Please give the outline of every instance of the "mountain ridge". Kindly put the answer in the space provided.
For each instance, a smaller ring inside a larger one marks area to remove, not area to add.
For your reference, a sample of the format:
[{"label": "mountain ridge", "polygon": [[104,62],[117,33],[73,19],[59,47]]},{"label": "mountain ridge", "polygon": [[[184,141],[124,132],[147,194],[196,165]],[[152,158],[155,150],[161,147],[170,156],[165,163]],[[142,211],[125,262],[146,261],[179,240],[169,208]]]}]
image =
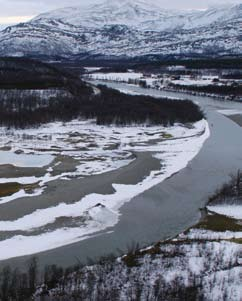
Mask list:
[{"label": "mountain ridge", "polygon": [[75,7],[64,8],[41,14],[28,22],[9,27],[0,32],[0,55],[39,55],[69,57],[85,55],[89,56],[128,57],[135,57],[149,55],[180,55],[184,56],[191,55],[241,55],[241,36],[242,4],[217,7],[202,11],[182,11],[161,9],[156,6],[151,6],[140,0],[133,1],[127,0],[121,3],[117,1],[104,1],[103,3],[85,8]]}]

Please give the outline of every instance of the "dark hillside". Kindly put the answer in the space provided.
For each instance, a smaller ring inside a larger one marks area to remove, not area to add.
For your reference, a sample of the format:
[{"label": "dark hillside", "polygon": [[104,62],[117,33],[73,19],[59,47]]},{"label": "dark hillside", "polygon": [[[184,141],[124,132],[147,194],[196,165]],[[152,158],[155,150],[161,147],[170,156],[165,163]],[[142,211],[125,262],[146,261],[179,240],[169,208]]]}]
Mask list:
[{"label": "dark hillside", "polygon": [[[100,93],[95,95],[92,87],[84,82],[77,75],[50,65],[27,59],[13,58],[0,59],[0,125],[11,127],[22,127],[38,126],[44,123],[55,121],[69,121],[75,118],[96,118],[98,124],[111,124],[124,125],[137,123],[138,124],[156,124],[167,125],[176,122],[184,123],[197,121],[204,117],[198,106],[189,101],[184,101],[165,99],[156,100],[151,97],[143,96],[133,96],[121,93],[103,86],[99,86]],[[39,90],[45,90],[48,94],[51,88],[50,96],[46,98],[41,98],[41,92],[38,96]],[[53,88],[56,93],[52,96]]]}]

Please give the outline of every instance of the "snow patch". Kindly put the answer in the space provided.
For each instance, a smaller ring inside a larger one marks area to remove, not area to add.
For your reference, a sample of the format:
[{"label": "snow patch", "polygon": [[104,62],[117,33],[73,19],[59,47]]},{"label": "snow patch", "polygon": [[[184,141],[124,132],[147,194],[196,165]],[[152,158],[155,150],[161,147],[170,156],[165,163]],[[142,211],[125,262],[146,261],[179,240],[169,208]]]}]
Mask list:
[{"label": "snow patch", "polygon": [[242,221],[242,205],[217,205],[215,206],[208,206],[207,208],[208,210],[218,214],[223,215],[234,218],[235,219],[241,219]]}]

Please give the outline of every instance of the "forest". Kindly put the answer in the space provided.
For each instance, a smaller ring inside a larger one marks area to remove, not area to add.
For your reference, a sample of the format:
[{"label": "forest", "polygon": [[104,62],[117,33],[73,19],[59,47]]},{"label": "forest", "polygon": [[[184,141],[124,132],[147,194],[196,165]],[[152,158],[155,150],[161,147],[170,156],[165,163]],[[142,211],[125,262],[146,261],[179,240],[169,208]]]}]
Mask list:
[{"label": "forest", "polygon": [[[102,301],[104,300],[109,301],[122,300],[122,295],[129,300],[137,301],[141,300],[141,295],[145,292],[148,298],[154,295],[155,300],[176,300],[174,298],[185,298],[181,300],[194,301],[199,295],[199,283],[195,281],[195,274],[194,281],[187,287],[178,280],[167,286],[162,277],[156,281],[155,286],[148,286],[143,283],[142,276],[135,265],[131,266],[124,262],[118,263],[113,254],[99,259],[97,263],[90,263],[90,266],[85,267],[80,264],[66,269],[54,265],[46,266],[41,272],[38,263],[38,259],[35,257],[31,258],[26,265],[25,270],[11,269],[8,265],[1,271],[0,278],[0,301],[22,301],[39,300],[48,301],[52,300],[69,301],[86,301],[93,300]],[[130,281],[130,286],[121,288],[121,281],[129,283]],[[175,251],[167,256],[166,262],[169,263],[169,256],[176,256]],[[137,256],[133,253],[128,253],[130,257]],[[124,274],[120,280],[118,278],[122,273]],[[179,247],[177,247],[177,252],[179,252]]]},{"label": "forest", "polygon": [[[44,123],[56,121],[68,121],[78,118],[89,118],[96,119],[98,125],[105,125],[114,124],[119,125],[144,124],[153,125],[151,124],[172,125],[176,122],[183,123],[194,122],[203,118],[203,114],[200,110],[198,106],[189,101],[180,100],[162,99],[157,100],[146,96],[134,96],[125,94],[103,86],[98,87],[99,93],[94,94],[92,86],[85,83],[76,75],[61,69],[42,63],[26,59],[0,59],[0,125],[8,127],[23,128],[34,126],[38,126]],[[56,94],[43,99],[33,92],[39,90],[46,90],[48,93],[48,89],[56,89]]]},{"label": "forest", "polygon": [[70,65],[78,65],[80,69],[81,66],[106,67],[110,68],[112,70],[116,70],[133,69],[137,71],[142,70],[150,71],[161,67],[165,67],[175,65],[182,65],[189,69],[233,69],[242,70],[242,59],[239,57],[218,57],[214,58],[200,57],[194,56],[196,57],[182,58],[169,56],[165,57],[152,55],[152,57],[148,56],[126,59],[119,58],[119,59],[110,60],[109,58],[105,59],[104,57],[92,57],[88,59],[84,59],[70,62],[62,60],[61,63],[56,63],[55,65],[63,64]]},{"label": "forest", "polygon": [[148,70],[152,70],[153,68],[169,66],[176,65],[180,65],[184,66],[189,69],[235,69],[240,70],[242,67],[242,59],[240,58],[226,58],[220,57],[222,58],[211,58],[213,59],[205,58],[201,58],[173,59],[159,60],[155,60],[152,62],[141,62],[133,66],[133,69],[137,70],[141,70],[143,69]]}]

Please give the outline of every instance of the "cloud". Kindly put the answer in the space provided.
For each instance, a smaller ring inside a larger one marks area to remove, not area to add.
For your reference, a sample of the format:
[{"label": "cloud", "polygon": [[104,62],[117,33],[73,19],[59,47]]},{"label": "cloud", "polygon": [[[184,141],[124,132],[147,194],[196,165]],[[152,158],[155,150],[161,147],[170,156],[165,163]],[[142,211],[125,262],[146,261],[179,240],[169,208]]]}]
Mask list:
[{"label": "cloud", "polygon": [[0,17],[0,24],[4,24],[2,25],[8,24],[6,25],[10,24],[13,24],[18,23],[25,22],[31,19],[34,16],[10,16],[8,17]]},{"label": "cloud", "polygon": [[[0,0],[0,17],[15,16],[37,15],[37,14],[61,7],[69,6],[74,5],[84,5],[86,1],[82,0],[69,0],[71,1],[62,0],[56,1],[58,0],[38,0],[40,1],[32,0]],[[90,3],[95,1],[90,0]]]}]

